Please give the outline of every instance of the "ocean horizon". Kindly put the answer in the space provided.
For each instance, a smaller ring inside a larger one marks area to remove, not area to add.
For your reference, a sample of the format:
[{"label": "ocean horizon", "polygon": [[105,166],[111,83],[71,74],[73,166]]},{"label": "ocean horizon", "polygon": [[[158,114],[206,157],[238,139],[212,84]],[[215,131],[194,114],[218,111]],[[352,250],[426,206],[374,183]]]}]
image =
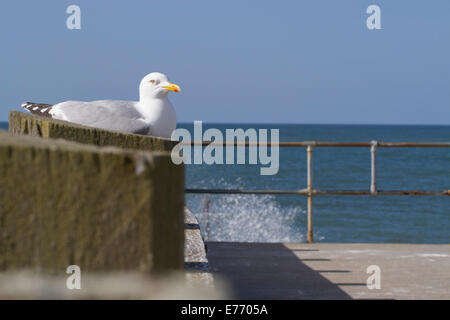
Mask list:
[{"label": "ocean horizon", "polygon": [[[316,242],[421,243],[450,243],[450,197],[439,196],[339,196],[314,196],[314,236]],[[271,242],[305,242],[306,226],[306,197],[298,195],[210,195],[186,194],[186,205],[198,217],[205,240],[214,241]],[[203,123],[203,129],[216,128],[224,132],[228,128],[280,129],[280,141],[323,141],[368,142],[372,140],[387,142],[450,142],[450,126],[443,125],[315,124],[305,124]],[[306,187],[306,148],[280,148],[279,171],[275,176],[263,176],[259,174],[260,165],[186,165],[186,188],[299,190]],[[381,190],[427,190],[440,191],[450,189],[450,150],[446,148],[379,148],[377,154],[377,187]],[[314,153],[314,188],[326,190],[368,190],[370,183],[370,148],[315,148]],[[192,131],[193,123],[179,123],[179,127]],[[210,203],[208,213],[204,208],[205,200]],[[7,122],[0,122],[0,128],[7,129]]]}]

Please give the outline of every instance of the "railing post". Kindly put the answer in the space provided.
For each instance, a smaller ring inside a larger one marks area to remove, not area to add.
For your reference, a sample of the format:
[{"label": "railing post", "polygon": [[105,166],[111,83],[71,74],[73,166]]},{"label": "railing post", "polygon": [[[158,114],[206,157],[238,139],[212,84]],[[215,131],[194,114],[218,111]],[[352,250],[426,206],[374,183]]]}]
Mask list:
[{"label": "railing post", "polygon": [[376,195],[377,194],[376,177],[376,154],[378,142],[376,141],[371,141],[371,146],[370,150],[371,154],[371,180],[370,191],[372,195]]},{"label": "railing post", "polygon": [[209,238],[209,215],[211,202],[208,197],[205,197],[203,200],[202,212],[205,213],[206,226],[205,227],[205,237],[207,241]]},{"label": "railing post", "polygon": [[309,144],[307,147],[307,189],[308,193],[307,200],[307,243],[314,243],[313,232],[313,176],[313,166],[312,162],[313,150],[313,145]]}]

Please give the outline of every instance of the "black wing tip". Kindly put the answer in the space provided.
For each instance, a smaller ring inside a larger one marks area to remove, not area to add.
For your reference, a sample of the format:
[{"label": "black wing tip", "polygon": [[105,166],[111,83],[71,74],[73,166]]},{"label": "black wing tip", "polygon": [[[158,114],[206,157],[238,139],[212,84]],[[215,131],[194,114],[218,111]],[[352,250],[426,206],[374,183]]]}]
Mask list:
[{"label": "black wing tip", "polygon": [[21,107],[30,112],[33,114],[39,115],[52,118],[49,112],[51,110],[52,106],[53,105],[47,104],[38,103],[30,102],[25,102],[21,104]]},{"label": "black wing tip", "polygon": [[26,107],[32,106],[33,105],[46,107],[51,106],[53,105],[41,103],[31,102],[25,102],[21,104],[21,107],[25,108]]}]

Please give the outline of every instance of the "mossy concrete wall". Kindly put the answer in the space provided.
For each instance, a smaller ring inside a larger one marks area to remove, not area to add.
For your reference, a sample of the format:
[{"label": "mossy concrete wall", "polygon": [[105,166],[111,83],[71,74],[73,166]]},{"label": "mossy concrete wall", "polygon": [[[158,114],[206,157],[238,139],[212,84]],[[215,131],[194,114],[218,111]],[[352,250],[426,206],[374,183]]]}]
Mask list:
[{"label": "mossy concrete wall", "polygon": [[[7,133],[0,133],[0,270],[30,269],[52,273],[64,272],[69,265],[76,264],[84,271],[134,270],[147,272],[184,268],[183,247],[184,229],[183,216],[184,194],[184,167],[172,164],[169,152],[141,152],[108,147],[99,147],[58,140],[24,136],[14,136]],[[46,122],[30,117],[23,117],[17,113],[11,113],[11,126],[14,133],[31,133],[36,130],[35,134],[50,137],[57,135],[66,136],[64,129],[81,141],[85,132],[85,141],[99,139],[111,139],[94,130],[72,130],[63,124]]]},{"label": "mossy concrete wall", "polygon": [[114,131],[105,130],[92,127],[83,126],[68,122],[16,111],[10,111],[9,116],[9,131],[13,134],[25,134],[47,138],[60,138],[86,144],[92,144],[102,146],[113,146],[131,149],[159,151],[170,151],[177,142],[162,138],[135,134],[126,134]]}]

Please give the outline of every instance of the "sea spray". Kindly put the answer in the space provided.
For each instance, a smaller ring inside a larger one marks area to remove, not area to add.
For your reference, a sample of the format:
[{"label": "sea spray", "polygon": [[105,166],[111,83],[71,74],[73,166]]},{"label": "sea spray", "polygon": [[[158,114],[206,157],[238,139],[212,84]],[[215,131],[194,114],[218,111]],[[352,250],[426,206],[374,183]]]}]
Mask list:
[{"label": "sea spray", "polygon": [[[235,194],[233,195],[187,195],[187,205],[196,216],[199,222],[201,228],[202,234],[206,241],[227,241],[250,242],[304,242],[304,228],[306,220],[306,213],[302,206],[297,206],[281,207],[275,196],[269,195],[245,195]],[[209,205],[204,209],[205,199],[208,199]]]}]

